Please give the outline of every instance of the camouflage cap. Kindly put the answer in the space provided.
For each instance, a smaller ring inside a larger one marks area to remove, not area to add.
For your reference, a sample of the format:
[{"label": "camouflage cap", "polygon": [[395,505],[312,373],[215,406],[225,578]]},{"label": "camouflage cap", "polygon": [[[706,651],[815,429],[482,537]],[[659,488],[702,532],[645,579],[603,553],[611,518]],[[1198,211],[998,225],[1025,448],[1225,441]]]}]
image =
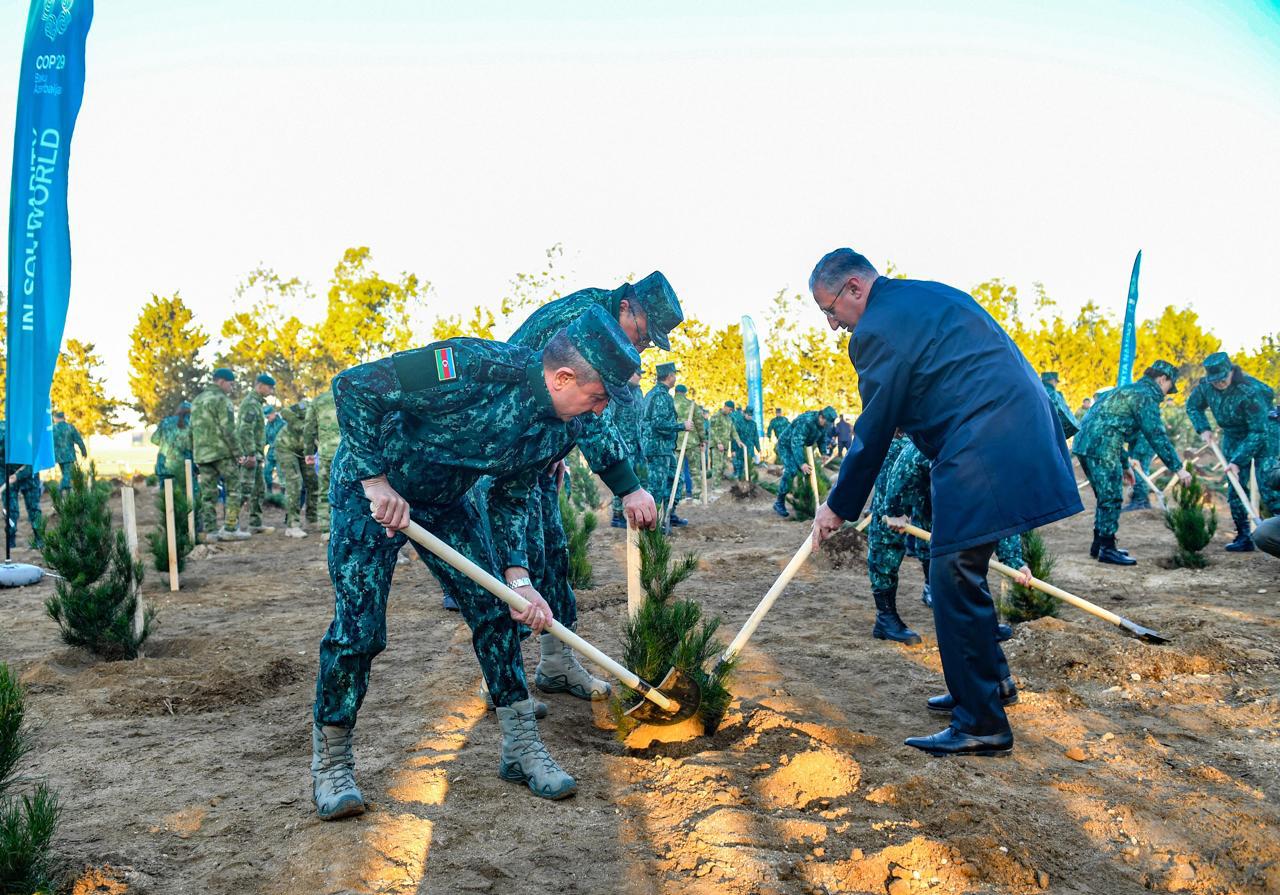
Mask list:
[{"label": "camouflage cap", "polygon": [[256,382],[270,386],[274,388],[276,384],[275,378],[266,373],[261,373],[256,378]]},{"label": "camouflage cap", "polygon": [[687,393],[687,385],[680,383],[675,388],[675,392],[680,393]]},{"label": "camouflage cap", "polygon": [[751,417],[754,413],[753,409],[749,405],[745,405],[742,412],[744,416]]},{"label": "camouflage cap", "polygon": [[656,370],[656,378],[661,379],[674,374],[678,372],[675,363],[671,362],[665,362],[657,365]]},{"label": "camouflage cap", "polygon": [[271,405],[264,405],[263,410],[265,416],[270,416],[277,413],[277,409]]},{"label": "camouflage cap", "polygon": [[834,408],[828,405],[820,411],[820,415],[828,420],[828,422],[834,422],[837,418],[838,415]]},{"label": "camouflage cap", "polygon": [[58,410],[54,410],[51,416],[55,419],[65,419],[65,412]]},{"label": "camouflage cap", "polygon": [[601,307],[595,306],[571,323],[565,332],[573,346],[600,377],[611,399],[621,404],[630,404],[634,398],[628,386],[630,378],[640,369],[641,360],[626,334],[615,319]]},{"label": "camouflage cap", "polygon": [[1039,375],[1043,383],[1058,382],[1060,378],[1058,372],[1054,371],[1044,371]]},{"label": "camouflage cap", "polygon": [[735,409],[735,403],[731,400],[725,400],[723,407],[730,409]]},{"label": "camouflage cap", "polygon": [[214,370],[212,374],[212,380],[223,380],[231,382],[235,381],[236,377],[234,372],[230,369],[225,367],[221,367]]},{"label": "camouflage cap", "polygon": [[190,402],[185,400],[180,403],[178,410],[179,413],[186,412],[190,412],[192,406]]},{"label": "camouflage cap", "polygon": [[1230,374],[1233,365],[1228,354],[1224,352],[1216,352],[1207,356],[1203,362],[1206,373],[1205,379],[1211,383],[1223,380]]},{"label": "camouflage cap", "polygon": [[1165,360],[1161,359],[1152,363],[1149,369],[1158,375],[1164,375],[1170,378],[1172,385],[1169,393],[1176,393],[1178,390],[1177,386],[1178,370],[1173,364]]},{"label": "camouflage cap", "polygon": [[669,333],[684,320],[683,312],[676,294],[666,277],[660,271],[655,271],[633,285],[634,293],[636,299],[646,314],[649,341],[664,351],[670,351]]}]

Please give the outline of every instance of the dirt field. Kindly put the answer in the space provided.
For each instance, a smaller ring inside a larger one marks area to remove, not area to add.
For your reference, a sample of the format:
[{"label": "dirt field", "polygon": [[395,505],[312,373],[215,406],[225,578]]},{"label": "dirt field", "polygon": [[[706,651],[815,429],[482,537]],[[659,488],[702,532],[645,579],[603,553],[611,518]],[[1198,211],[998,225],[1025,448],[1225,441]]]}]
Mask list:
[{"label": "dirt field", "polygon": [[[358,776],[372,810],[361,818],[326,825],[315,818],[309,796],[309,728],[317,645],[333,611],[321,540],[262,536],[193,561],[177,595],[150,571],[144,593],[159,608],[159,625],[142,661],[104,665],[63,646],[42,607],[52,584],[0,592],[0,655],[20,671],[39,730],[33,770],[60,793],[66,810],[56,849],[80,875],[75,892],[190,893],[761,893],[908,892],[1213,893],[1280,892],[1280,562],[1261,554],[1225,555],[1221,531],[1204,572],[1164,569],[1172,542],[1155,512],[1124,515],[1120,542],[1141,560],[1130,570],[1088,561],[1091,513],[1051,526],[1046,537],[1060,559],[1056,582],[1173,638],[1168,646],[1146,646],[1075,610],[1020,627],[1007,649],[1022,697],[1010,713],[1018,743],[1011,759],[934,759],[902,746],[902,738],[942,728],[923,701],[942,690],[932,619],[919,601],[919,566],[904,566],[902,614],[926,639],[923,647],[905,648],[870,639],[873,612],[863,562],[811,561],[750,644],[734,687],[738,699],[716,737],[630,753],[614,738],[604,709],[555,695],[542,730],[552,752],[580,782],[576,798],[550,804],[496,777],[498,730],[476,693],[479,677],[465,625],[439,607],[439,589],[416,560],[398,569],[389,610],[389,648],[378,660],[357,731]],[[774,517],[765,496],[692,508],[678,544],[701,554],[701,571],[684,586],[735,631],[804,536],[806,526]],[[625,601],[620,532],[604,527],[593,538],[597,587],[580,592],[581,633],[612,653]],[[144,529],[154,523],[151,494],[140,495]]]}]

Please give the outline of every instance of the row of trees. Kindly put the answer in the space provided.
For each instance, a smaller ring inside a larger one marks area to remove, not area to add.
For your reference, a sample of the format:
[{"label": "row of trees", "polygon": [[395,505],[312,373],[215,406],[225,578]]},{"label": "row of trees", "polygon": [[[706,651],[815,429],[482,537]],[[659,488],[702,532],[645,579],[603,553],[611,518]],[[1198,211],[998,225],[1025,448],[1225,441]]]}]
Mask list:
[{"label": "row of trees", "polygon": [[[461,313],[437,315],[429,326],[413,326],[429,303],[431,284],[411,273],[386,278],[374,269],[368,247],[347,248],[333,271],[321,300],[308,282],[262,267],[251,270],[237,287],[231,316],[221,324],[216,344],[178,294],[153,296],[138,316],[129,351],[131,402],[109,397],[101,373],[103,361],[93,344],[68,339],[53,382],[52,399],[85,433],[106,433],[119,429],[118,413],[129,406],[151,424],[172,413],[178,402],[195,394],[214,366],[229,366],[245,378],[267,370],[277,379],[277,392],[286,402],[319,392],[343,368],[420,343],[426,330],[432,340],[461,335],[505,339],[533,309],[570,291],[562,268],[563,246],[546,249],[545,261],[536,272],[516,274],[500,301]],[[991,279],[974,287],[970,293],[1005,327],[1037,370],[1056,369],[1071,405],[1116,381],[1121,324],[1091,301],[1073,315],[1064,315],[1039,283],[1028,298],[1002,279]],[[778,291],[761,322],[765,408],[782,407],[788,415],[827,404],[852,413],[860,410],[856,377],[847,358],[849,334],[831,331],[806,295]],[[717,326],[697,317],[698,298],[685,294],[687,321],[672,335],[672,353],[646,352],[646,385],[660,360],[675,360],[683,379],[705,404],[746,398],[740,324]],[[1136,374],[1157,358],[1169,359],[1191,383],[1200,377],[1202,359],[1222,346],[1191,309],[1167,306],[1139,326]],[[1246,371],[1274,385],[1280,377],[1280,335],[1264,335],[1258,347],[1235,358]],[[903,276],[889,263],[888,275]]]}]

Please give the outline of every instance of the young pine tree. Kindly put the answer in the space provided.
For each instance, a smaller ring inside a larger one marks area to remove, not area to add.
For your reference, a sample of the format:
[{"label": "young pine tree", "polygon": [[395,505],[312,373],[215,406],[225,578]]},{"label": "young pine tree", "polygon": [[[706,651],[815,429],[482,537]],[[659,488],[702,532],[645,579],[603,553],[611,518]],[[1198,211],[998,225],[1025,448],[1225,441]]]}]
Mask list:
[{"label": "young pine tree", "polygon": [[53,493],[56,522],[45,527],[43,558],[60,575],[55,594],[46,601],[46,611],[59,625],[64,641],[108,660],[133,659],[150,632],[154,611],[148,610],[141,635],[134,637],[133,621],[137,603],[136,586],[142,581],[142,566],[131,559],[123,532],[111,528],[110,485],[92,480],[92,466],[89,476],[78,466],[73,470],[71,490]]},{"label": "young pine tree", "polygon": [[[718,669],[713,677],[705,669],[725,648],[715,635],[720,625],[720,618],[704,618],[700,605],[694,601],[674,599],[674,590],[694,572],[698,562],[696,554],[688,553],[677,560],[672,558],[670,541],[657,530],[640,532],[640,577],[644,599],[636,615],[625,623],[623,631],[623,662],[643,679],[652,683],[659,682],[669,668],[675,667],[700,686],[702,697],[699,715],[708,734],[716,732],[732,699],[725,684],[734,667],[732,662]],[[620,686],[614,700],[614,713],[620,722],[619,733],[625,736],[629,729],[622,720],[622,707],[633,702],[638,694]]]},{"label": "young pine tree", "polygon": [[[194,546],[189,534],[187,520],[191,507],[185,492],[185,488],[178,487],[176,479],[173,494],[175,529],[175,538],[179,572],[185,571],[185,561]],[[167,518],[165,508],[164,489],[160,488],[157,492],[155,503],[158,515],[159,525],[148,534],[148,546],[152,556],[154,568],[161,572],[169,572]]]},{"label": "young pine tree", "polygon": [[600,507],[600,493],[593,474],[579,451],[574,450],[567,460],[570,473],[570,492],[574,506],[580,510],[592,511]]},{"label": "young pine tree", "polygon": [[[1047,616],[1056,616],[1060,603],[1056,597],[1033,588],[1012,584],[1008,596],[1000,600],[1000,611],[1007,621],[1014,623],[1030,621]],[[1056,563],[1056,557],[1050,550],[1041,535],[1034,530],[1021,535],[1024,560],[1035,578],[1044,581],[1049,581]]]},{"label": "young pine tree", "polygon": [[1217,528],[1217,516],[1210,495],[1191,463],[1187,463],[1187,468],[1191,473],[1192,479],[1186,486],[1179,485],[1174,487],[1172,504],[1164,513],[1165,526],[1174,533],[1177,545],[1173,559],[1175,566],[1189,568],[1203,568],[1209,563],[1201,552],[1212,540]]},{"label": "young pine tree", "polygon": [[[792,507],[794,517],[799,520],[809,520],[814,518],[817,506],[814,501],[813,488],[809,476],[799,471],[794,477],[788,497]],[[825,499],[831,488],[831,482],[820,465],[816,470],[818,493],[820,501]]]},{"label": "young pine tree", "polygon": [[559,492],[560,509],[569,549],[569,584],[575,588],[590,588],[594,571],[588,555],[589,539],[597,526],[597,518],[594,512],[586,511],[579,513],[563,490]]},{"label": "young pine tree", "polygon": [[59,808],[56,796],[41,784],[19,794],[18,789],[23,780],[17,776],[17,766],[31,748],[29,729],[25,723],[24,693],[18,680],[6,664],[0,662],[0,893],[23,895],[49,890],[51,883],[50,844],[58,822]]}]

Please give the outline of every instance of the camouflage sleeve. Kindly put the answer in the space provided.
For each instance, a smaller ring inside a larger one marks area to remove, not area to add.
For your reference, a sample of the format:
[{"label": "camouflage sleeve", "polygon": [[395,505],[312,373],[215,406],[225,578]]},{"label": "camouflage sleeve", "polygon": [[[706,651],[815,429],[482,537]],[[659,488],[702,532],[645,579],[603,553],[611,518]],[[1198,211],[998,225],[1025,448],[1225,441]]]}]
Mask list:
[{"label": "camouflage sleeve", "polygon": [[74,446],[78,447],[82,457],[87,457],[87,448],[84,440],[78,430],[73,425],[70,430],[72,441]]},{"label": "camouflage sleeve", "polygon": [[1054,390],[1052,403],[1057,412],[1066,437],[1070,438],[1079,432],[1079,423],[1073,415],[1062,394]]},{"label": "camouflage sleeve", "polygon": [[163,423],[161,425],[157,425],[150,439],[150,443],[157,446],[162,446],[163,441],[161,436],[161,432]]},{"label": "camouflage sleeve", "polygon": [[640,482],[630,462],[627,448],[624,441],[612,423],[601,416],[589,414],[579,418],[583,425],[577,444],[592,470],[599,476],[614,495],[621,497],[640,489]]},{"label": "camouflage sleeve", "polygon": [[[1138,417],[1142,433],[1169,470],[1177,470],[1182,468],[1182,462],[1175,447],[1169,437],[1161,419],[1158,406],[1154,400],[1144,399],[1139,402]],[[1129,469],[1129,456],[1126,448],[1124,452],[1125,469]]]},{"label": "camouflage sleeve", "polygon": [[222,400],[225,413],[221,414],[222,418],[219,428],[223,439],[232,456],[237,457],[244,455],[240,450],[235,415],[235,410],[230,398],[224,396]]},{"label": "camouflage sleeve", "polygon": [[1021,568],[1025,563],[1022,550],[1021,537],[1015,534],[1002,539],[997,543],[995,552],[999,561],[1015,569]]},{"label": "camouflage sleeve", "polygon": [[307,408],[303,431],[304,455],[315,455],[318,451],[318,423],[317,402],[312,401]]},{"label": "camouflage sleeve", "polygon": [[404,393],[391,359],[385,358],[350,368],[337,375],[332,384],[339,429],[352,459],[352,471],[357,479],[372,478],[386,472],[379,445],[381,426],[385,417],[404,406]]},{"label": "camouflage sleeve", "polygon": [[527,525],[533,493],[539,473],[536,469],[515,476],[495,479],[487,497],[494,551],[501,570],[512,566],[530,568],[527,539]]},{"label": "camouflage sleeve", "polygon": [[1245,473],[1251,458],[1267,455],[1269,446],[1271,423],[1268,416],[1275,395],[1268,386],[1260,382],[1249,382],[1247,395],[1240,408],[1247,422],[1247,435],[1242,439],[1232,457],[1227,458]]},{"label": "camouflage sleeve", "polygon": [[899,454],[892,465],[885,494],[886,503],[886,514],[891,516],[916,515],[919,508],[923,507],[928,496],[929,484],[930,461],[921,453],[912,446]]},{"label": "camouflage sleeve", "polygon": [[253,421],[252,416],[257,410],[256,402],[247,397],[241,403],[238,410],[236,425],[236,439],[239,446],[237,451],[239,455],[247,456],[255,454]]},{"label": "camouflage sleeve", "polygon": [[805,453],[803,447],[806,440],[806,431],[808,427],[808,421],[797,419],[785,432],[778,444],[780,457],[783,461],[784,465],[793,469],[798,469],[806,462]]},{"label": "camouflage sleeve", "polygon": [[1198,383],[1188,396],[1185,406],[1186,412],[1196,432],[1201,433],[1211,429],[1206,413],[1207,404],[1202,385]]},{"label": "camouflage sleeve", "polygon": [[646,422],[652,432],[656,435],[671,436],[683,431],[683,421],[677,419],[673,403],[668,394],[663,401],[663,395],[656,395],[654,400],[649,401],[646,410]]}]

